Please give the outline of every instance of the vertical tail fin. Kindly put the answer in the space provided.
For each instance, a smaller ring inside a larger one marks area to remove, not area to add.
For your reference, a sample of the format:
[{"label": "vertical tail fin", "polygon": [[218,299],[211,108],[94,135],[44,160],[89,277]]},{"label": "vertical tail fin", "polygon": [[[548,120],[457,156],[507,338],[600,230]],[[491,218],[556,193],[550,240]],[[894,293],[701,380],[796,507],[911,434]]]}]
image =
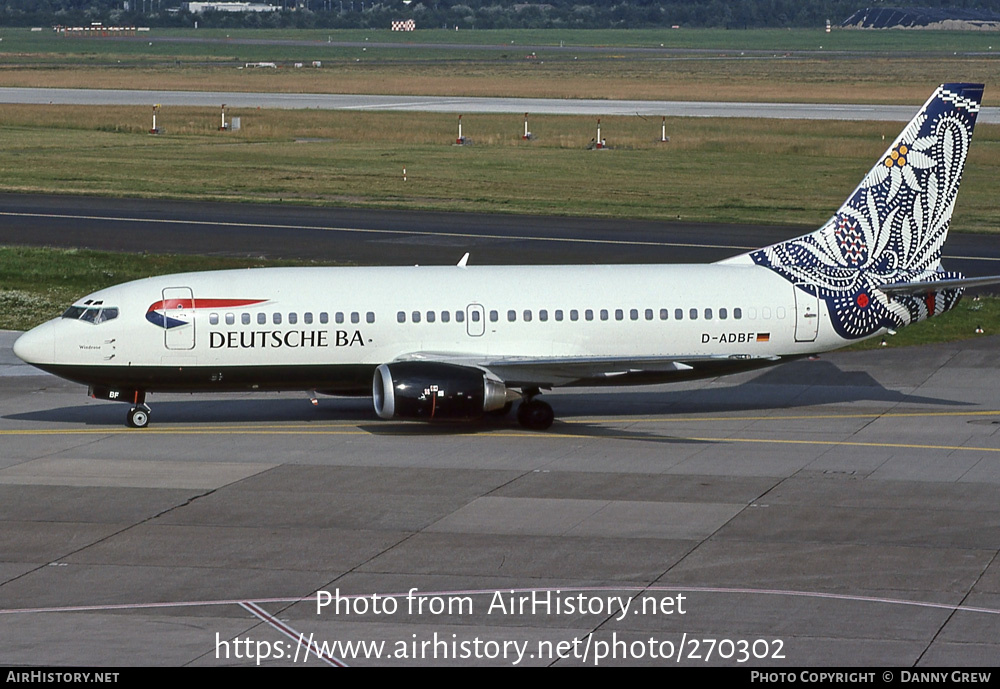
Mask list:
[{"label": "vertical tail fin", "polygon": [[921,305],[916,297],[892,298],[878,291],[880,285],[962,277],[943,272],[940,261],[984,88],[982,84],[953,83],[940,85],[827,224],[813,233],[730,259],[768,267],[797,285],[813,285],[827,302],[834,326],[841,336],[851,339],[866,337],[882,328],[897,327],[951,308],[961,292],[942,293],[936,302],[933,295]]}]

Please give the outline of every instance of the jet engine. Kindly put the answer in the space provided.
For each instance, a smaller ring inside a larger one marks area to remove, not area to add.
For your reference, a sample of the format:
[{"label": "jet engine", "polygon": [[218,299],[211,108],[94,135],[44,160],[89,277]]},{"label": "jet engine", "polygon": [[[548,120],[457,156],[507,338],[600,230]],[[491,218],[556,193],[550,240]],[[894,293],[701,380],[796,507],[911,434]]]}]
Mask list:
[{"label": "jet engine", "polygon": [[378,416],[384,419],[443,420],[471,420],[480,418],[487,412],[502,409],[515,400],[520,399],[520,394],[507,388],[504,383],[479,368],[436,362],[408,361],[380,365],[376,370],[373,379],[374,406]]}]

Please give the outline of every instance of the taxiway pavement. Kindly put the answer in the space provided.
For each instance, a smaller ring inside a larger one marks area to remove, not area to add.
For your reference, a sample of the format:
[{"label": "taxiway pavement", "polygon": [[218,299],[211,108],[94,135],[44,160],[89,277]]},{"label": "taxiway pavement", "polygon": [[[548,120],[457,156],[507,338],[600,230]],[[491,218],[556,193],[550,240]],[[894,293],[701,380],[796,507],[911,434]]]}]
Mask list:
[{"label": "taxiway pavement", "polygon": [[[124,428],[125,405],[89,400],[84,389],[16,364],[7,332],[0,337],[0,653],[7,665],[253,665],[265,651],[264,665],[341,662],[352,665],[463,664],[621,665],[673,663],[738,666],[993,665],[1000,654],[1000,503],[1000,365],[997,336],[914,349],[832,354],[752,374],[653,388],[558,391],[548,395],[558,420],[548,433],[524,432],[511,419],[476,425],[440,426],[376,421],[368,400],[325,398],[314,408],[303,395],[151,396],[153,424],[143,431]],[[299,639],[384,643],[383,647],[327,646],[323,658],[305,655]],[[317,614],[316,591],[357,597]],[[614,602],[635,597],[625,613]]]}]

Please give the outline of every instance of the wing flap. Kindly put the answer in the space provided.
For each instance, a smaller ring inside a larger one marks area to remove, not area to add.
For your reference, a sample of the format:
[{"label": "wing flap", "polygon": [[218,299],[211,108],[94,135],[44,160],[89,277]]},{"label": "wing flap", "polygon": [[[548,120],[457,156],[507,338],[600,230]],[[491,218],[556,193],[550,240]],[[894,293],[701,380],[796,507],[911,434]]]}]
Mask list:
[{"label": "wing flap", "polygon": [[542,387],[589,384],[620,383],[625,379],[641,377],[656,380],[665,380],[712,375],[714,370],[754,368],[780,361],[776,356],[762,357],[745,354],[728,356],[707,356],[703,355],[650,357],[644,358],[578,356],[558,357],[496,357],[440,352],[419,352],[397,358],[397,360],[416,361],[426,360],[480,368],[492,374],[513,387],[532,385]]}]

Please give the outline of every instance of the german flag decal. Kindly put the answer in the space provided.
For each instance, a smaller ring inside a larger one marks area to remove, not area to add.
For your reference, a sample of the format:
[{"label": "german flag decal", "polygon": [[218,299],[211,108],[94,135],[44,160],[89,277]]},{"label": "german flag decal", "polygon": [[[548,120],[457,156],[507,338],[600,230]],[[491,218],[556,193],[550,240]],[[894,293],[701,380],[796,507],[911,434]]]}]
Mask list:
[{"label": "german flag decal", "polygon": [[770,333],[757,333],[756,338],[756,342],[769,342],[770,337]]}]

